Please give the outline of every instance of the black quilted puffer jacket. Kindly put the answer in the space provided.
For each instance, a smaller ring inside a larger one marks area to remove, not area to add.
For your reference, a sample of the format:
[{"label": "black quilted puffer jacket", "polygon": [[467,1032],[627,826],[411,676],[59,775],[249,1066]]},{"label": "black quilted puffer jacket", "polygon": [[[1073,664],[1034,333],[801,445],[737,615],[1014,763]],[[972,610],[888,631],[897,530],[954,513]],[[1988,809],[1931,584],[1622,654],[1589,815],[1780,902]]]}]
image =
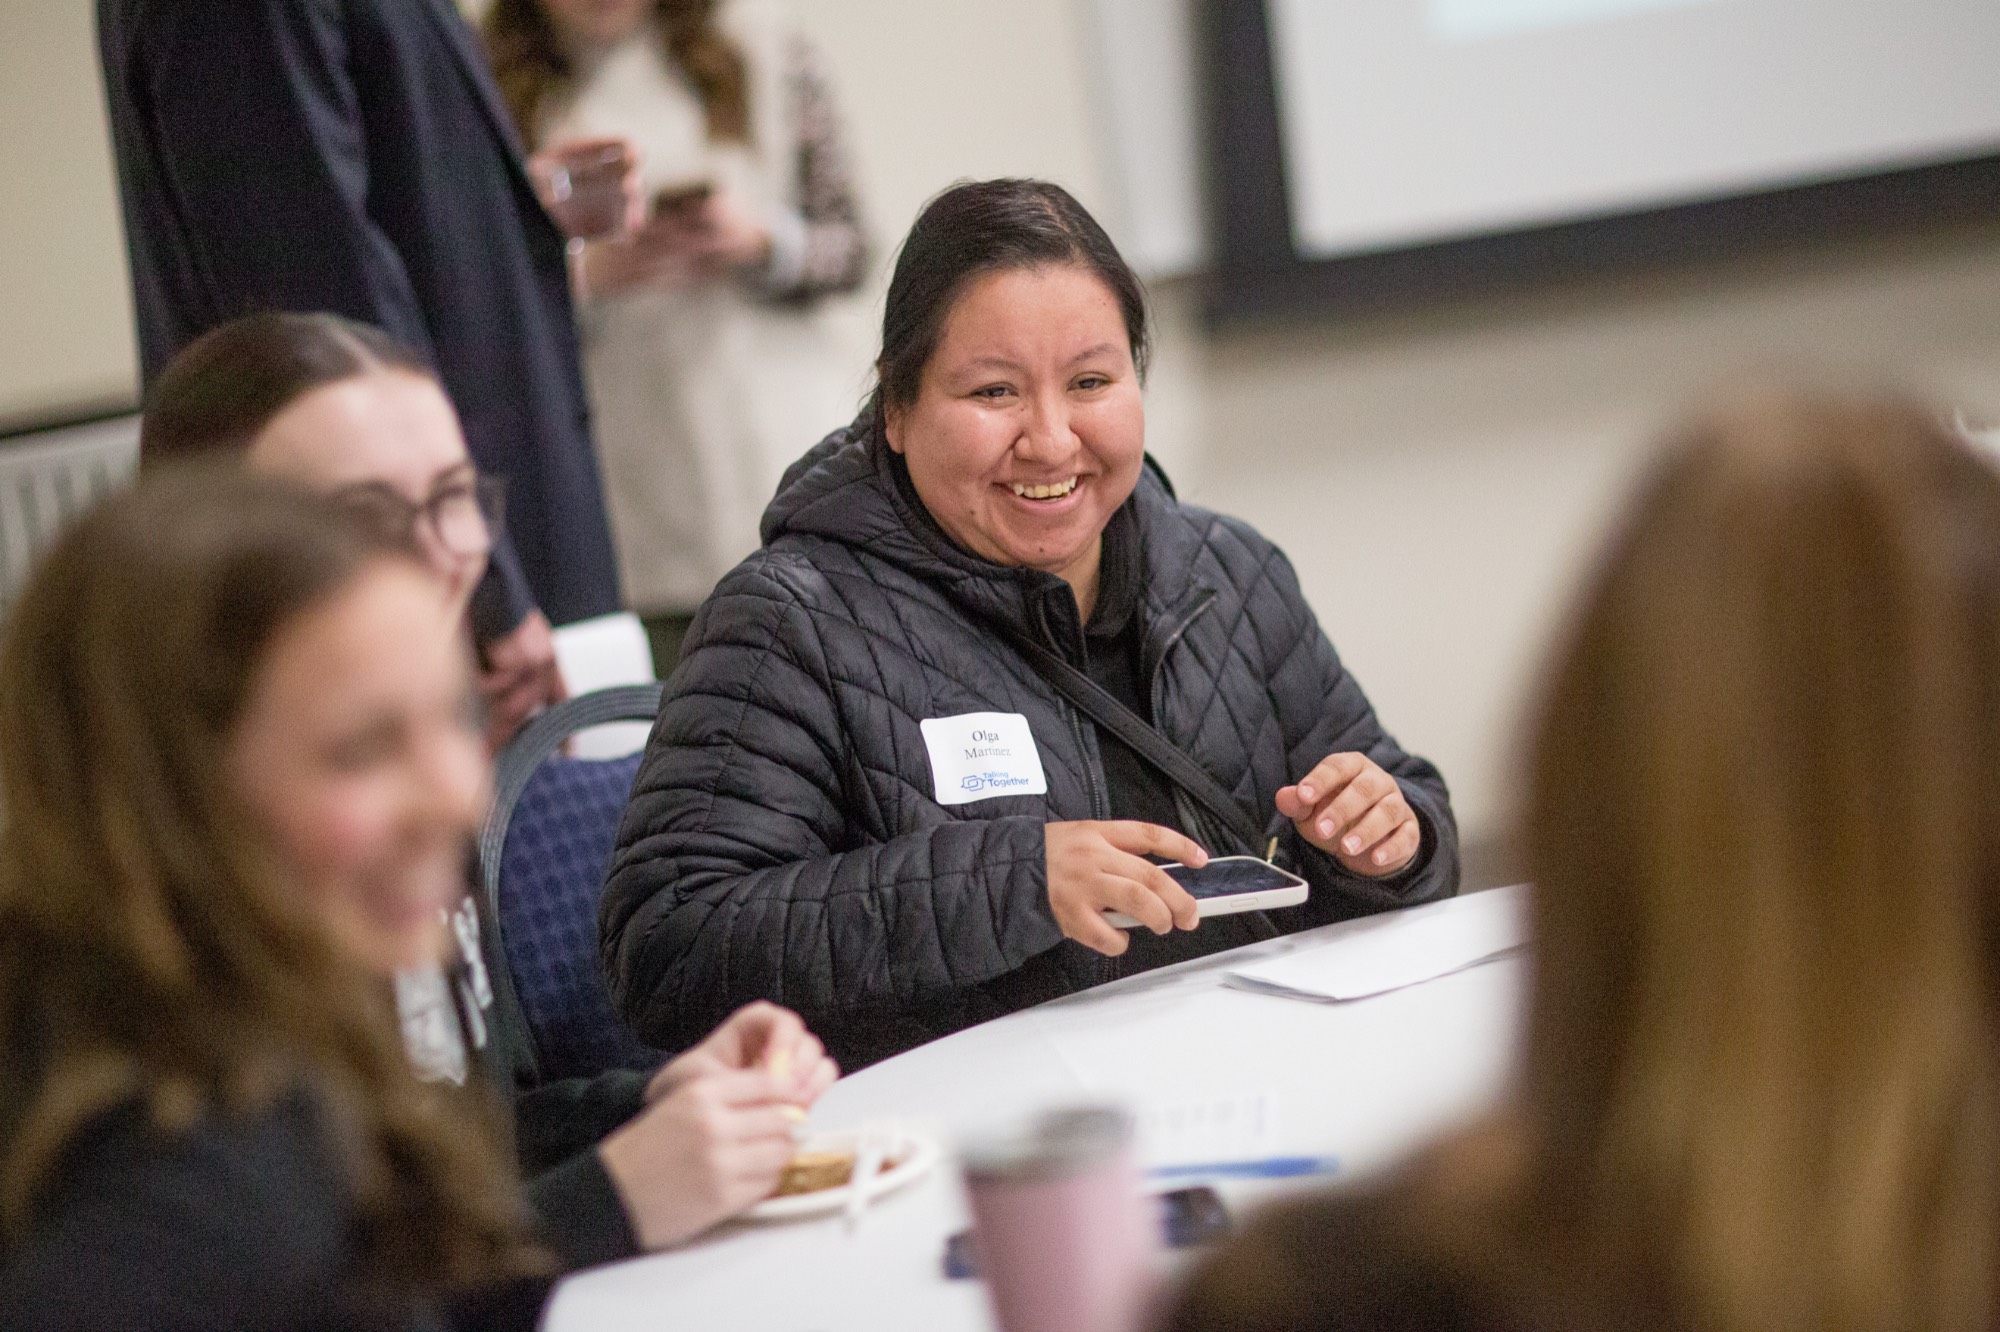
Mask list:
[{"label": "black quilted puffer jacket", "polygon": [[[1181,504],[1149,463],[1130,501],[1143,548],[1145,660],[1155,725],[1237,797],[1313,890],[1303,907],[1215,918],[1160,939],[1138,930],[1126,955],[1110,960],[1062,937],[1046,895],[1044,824],[1109,817],[1096,730],[1008,642],[1030,632],[1080,664],[1084,633],[1069,585],[1045,572],[998,566],[958,548],[921,507],[900,460],[859,423],[826,439],[791,468],[763,519],[764,546],[724,578],[696,617],[635,782],[601,908],[603,956],[618,1007],[644,1038],[671,1050],[691,1044],[738,1005],[761,996],[797,1009],[849,1070],[989,1017],[1128,973],[1318,924],[1453,894],[1458,880],[1457,838],[1445,785],[1434,767],[1397,746],[1320,629],[1283,554],[1243,523]],[[1413,865],[1388,881],[1357,877],[1302,839],[1274,807],[1274,794],[1332,752],[1361,750],[1399,780],[1424,829]],[[920,722],[977,712],[1024,714],[1039,752],[1048,792],[940,805]],[[1211,828],[1212,854],[1266,849],[1217,845]]]}]

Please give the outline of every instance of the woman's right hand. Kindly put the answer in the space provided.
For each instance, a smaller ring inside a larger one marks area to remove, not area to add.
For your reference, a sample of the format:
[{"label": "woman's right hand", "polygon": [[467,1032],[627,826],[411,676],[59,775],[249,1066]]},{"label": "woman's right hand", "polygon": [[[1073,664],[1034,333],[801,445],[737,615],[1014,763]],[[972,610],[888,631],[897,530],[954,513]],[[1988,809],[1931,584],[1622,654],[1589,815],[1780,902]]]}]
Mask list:
[{"label": "woman's right hand", "polygon": [[678,229],[656,220],[645,224],[626,237],[590,242],[583,249],[580,290],[587,299],[611,296],[643,286],[668,287],[688,281],[695,272],[695,260]]},{"label": "woman's right hand", "polygon": [[644,1095],[648,1101],[659,1100],[687,1081],[716,1072],[763,1068],[775,1077],[790,1103],[800,1111],[810,1107],[838,1076],[838,1068],[796,1013],[761,999],[739,1008],[695,1045],[666,1063],[652,1078]]},{"label": "woman's right hand", "polygon": [[622,237],[592,242],[584,247],[580,288],[586,298],[607,296],[641,286],[670,287],[765,263],[770,255],[771,232],[727,192],[717,192],[685,208],[661,210]]},{"label": "woman's right hand", "polygon": [[1048,891],[1051,907],[1065,936],[1110,957],[1122,954],[1130,945],[1125,931],[1106,922],[1104,912],[1121,911],[1161,936],[1175,928],[1194,929],[1199,921],[1196,901],[1157,864],[1143,858],[1150,854],[1198,868],[1207,862],[1207,852],[1185,836],[1166,827],[1135,821],[1072,821],[1050,823],[1045,830]]},{"label": "woman's right hand", "polygon": [[763,1068],[702,1072],[675,1085],[599,1145],[599,1156],[620,1197],[640,1248],[654,1250],[682,1242],[770,1196],[795,1150],[791,1118],[785,1111],[798,1092]]}]

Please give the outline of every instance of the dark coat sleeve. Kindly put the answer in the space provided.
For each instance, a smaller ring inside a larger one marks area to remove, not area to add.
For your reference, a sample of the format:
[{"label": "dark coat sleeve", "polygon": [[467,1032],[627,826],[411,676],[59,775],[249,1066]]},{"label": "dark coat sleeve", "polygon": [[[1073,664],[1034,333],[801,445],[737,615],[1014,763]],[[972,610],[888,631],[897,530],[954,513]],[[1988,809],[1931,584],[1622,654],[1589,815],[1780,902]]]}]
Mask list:
[{"label": "dark coat sleeve", "polygon": [[650,1073],[621,1069],[608,1071],[593,1077],[556,1080],[517,1094],[513,1103],[517,1155],[524,1173],[533,1175],[592,1147],[641,1111]]},{"label": "dark coat sleeve", "polygon": [[1271,689],[1288,757],[1288,780],[1296,782],[1331,753],[1361,752],[1396,779],[1421,826],[1422,842],[1410,865],[1396,875],[1376,880],[1354,873],[1299,835],[1293,823],[1278,816],[1276,829],[1284,856],[1312,884],[1312,897],[1305,905],[1271,914],[1287,931],[1351,917],[1358,913],[1416,904],[1456,894],[1459,880],[1458,836],[1448,792],[1440,772],[1426,760],[1406,752],[1382,726],[1358,681],[1349,673],[1306,602],[1290,562],[1273,547],[1267,571],[1276,611],[1259,630],[1284,635],[1270,659],[1277,662]]},{"label": "dark coat sleeve", "polygon": [[329,310],[377,325],[429,355],[431,340],[402,258],[368,214],[368,157],[362,105],[348,70],[347,34],[341,6],[329,0],[258,0],[221,6],[202,0],[154,0],[133,33],[143,129],[183,219],[193,257],[222,318],[258,309]]},{"label": "dark coat sleeve", "polygon": [[871,840],[866,817],[896,774],[861,771],[846,737],[831,678],[808,612],[763,559],[755,557],[730,575],[702,609],[668,691],[622,824],[601,913],[604,957],[615,1002],[643,1039],[671,1050],[692,1043],[740,1004],[762,997],[794,1008],[816,1026],[854,1020],[875,1010],[909,1012],[1007,973],[1062,941],[1047,900],[1042,821],[1035,818],[958,819],[940,811],[932,827]]},{"label": "dark coat sleeve", "polygon": [[475,644],[481,651],[518,628],[534,606],[533,596],[514,550],[503,541],[496,544],[486,573],[475,589],[468,612]]},{"label": "dark coat sleeve", "polygon": [[623,1203],[596,1150],[586,1150],[526,1181],[525,1192],[539,1238],[555,1252],[564,1270],[573,1270],[634,1256],[639,1251]]}]

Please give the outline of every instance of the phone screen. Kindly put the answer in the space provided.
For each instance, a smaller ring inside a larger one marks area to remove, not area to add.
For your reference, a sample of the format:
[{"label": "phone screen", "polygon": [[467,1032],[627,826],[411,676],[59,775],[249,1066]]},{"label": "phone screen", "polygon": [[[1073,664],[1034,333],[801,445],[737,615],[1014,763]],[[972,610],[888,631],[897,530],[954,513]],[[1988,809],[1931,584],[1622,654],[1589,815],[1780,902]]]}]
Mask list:
[{"label": "phone screen", "polygon": [[1223,897],[1295,886],[1301,881],[1297,877],[1266,862],[1246,857],[1230,857],[1213,860],[1201,868],[1176,865],[1165,866],[1166,873],[1173,878],[1193,897],[1198,899]]},{"label": "phone screen", "polygon": [[655,215],[690,211],[698,208],[707,201],[713,192],[713,187],[709,182],[699,181],[680,185],[664,187],[654,195],[652,207]]}]

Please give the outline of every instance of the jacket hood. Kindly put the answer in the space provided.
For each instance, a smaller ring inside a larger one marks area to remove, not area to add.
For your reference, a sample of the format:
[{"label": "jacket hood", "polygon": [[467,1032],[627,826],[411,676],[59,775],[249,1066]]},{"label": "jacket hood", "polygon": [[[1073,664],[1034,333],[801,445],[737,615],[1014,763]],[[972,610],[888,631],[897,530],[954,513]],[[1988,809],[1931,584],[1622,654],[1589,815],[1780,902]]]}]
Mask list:
[{"label": "jacket hood", "polygon": [[[899,457],[876,437],[871,417],[865,413],[848,426],[833,432],[788,468],[761,521],[761,537],[767,549],[789,536],[817,538],[860,549],[936,586],[976,616],[1014,632],[1024,631],[1067,651],[1065,625],[1080,631],[1073,594],[1062,578],[1042,571],[1001,565],[965,550],[947,535],[918,498]],[[1156,572],[1177,567],[1185,575],[1194,551],[1180,551],[1170,514],[1176,506],[1170,483],[1149,455],[1128,504],[1137,519],[1145,552],[1146,581],[1153,592]]]},{"label": "jacket hood", "polygon": [[910,498],[900,494],[891,450],[877,445],[869,413],[865,412],[848,425],[832,432],[788,467],[762,517],[759,534],[767,548],[787,534],[818,537],[888,555],[899,564],[922,563],[940,553],[928,550],[929,543],[919,539],[904,511]]}]

